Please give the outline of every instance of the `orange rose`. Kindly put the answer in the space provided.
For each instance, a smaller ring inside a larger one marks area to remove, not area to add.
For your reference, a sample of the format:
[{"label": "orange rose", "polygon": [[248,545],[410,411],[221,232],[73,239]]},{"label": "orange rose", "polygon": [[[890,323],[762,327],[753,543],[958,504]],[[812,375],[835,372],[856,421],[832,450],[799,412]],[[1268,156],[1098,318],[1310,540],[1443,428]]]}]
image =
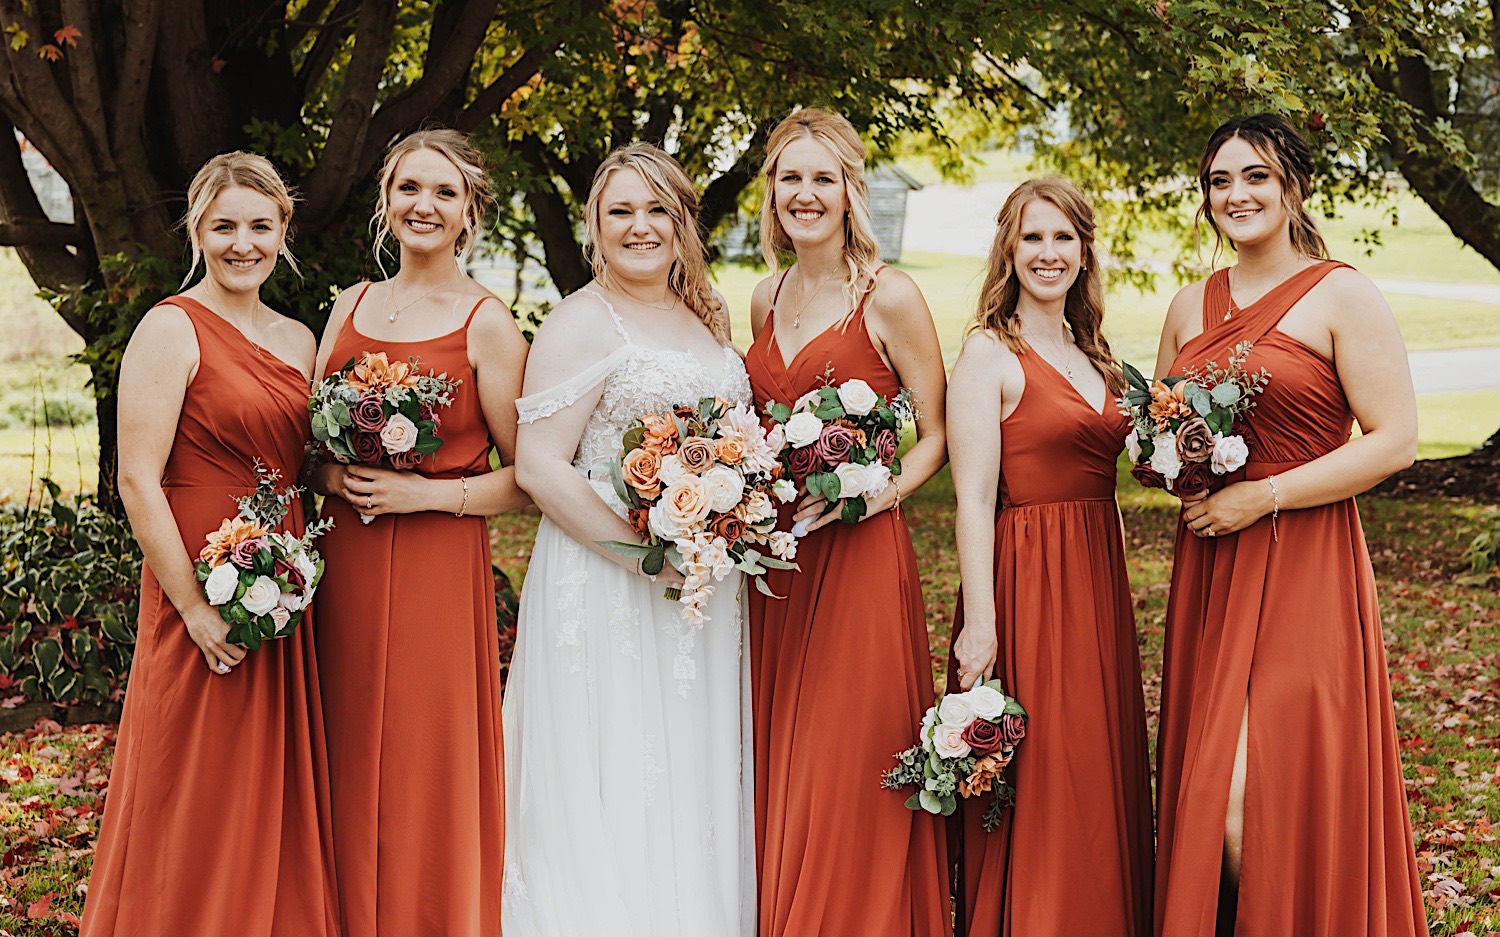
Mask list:
[{"label": "orange rose", "polygon": [[746,525],[744,521],[734,513],[725,513],[712,518],[708,521],[708,528],[711,533],[722,538],[732,547],[745,533]]},{"label": "orange rose", "polygon": [[649,528],[649,508],[632,508],[627,511],[627,521],[634,532],[643,537],[648,536]]},{"label": "orange rose", "polygon": [[746,453],[743,441],[737,438],[730,437],[717,440],[715,447],[718,460],[726,465],[738,465],[744,458]]},{"label": "orange rose", "polygon": [[682,442],[677,454],[684,468],[696,475],[700,475],[714,465],[716,460],[716,450],[713,440],[703,437],[691,437]]},{"label": "orange rose", "polygon": [[635,490],[643,497],[649,499],[657,497],[661,490],[658,476],[661,466],[661,454],[651,449],[643,447],[632,450],[623,460],[622,473],[625,483]]},{"label": "orange rose", "polygon": [[236,517],[223,521],[217,530],[207,535],[205,547],[200,551],[199,559],[211,565],[215,565],[226,557],[235,546],[243,541],[266,536],[268,531],[259,524]]},{"label": "orange rose", "polygon": [[645,431],[642,447],[651,449],[662,456],[678,452],[678,433],[676,424],[671,417],[658,415],[645,418],[643,422]]}]

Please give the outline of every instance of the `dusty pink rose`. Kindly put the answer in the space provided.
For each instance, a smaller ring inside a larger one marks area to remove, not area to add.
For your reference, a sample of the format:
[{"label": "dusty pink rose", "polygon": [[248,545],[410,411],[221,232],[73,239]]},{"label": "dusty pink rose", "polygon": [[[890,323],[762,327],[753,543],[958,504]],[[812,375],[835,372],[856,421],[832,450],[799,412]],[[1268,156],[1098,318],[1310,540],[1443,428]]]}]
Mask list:
[{"label": "dusty pink rose", "polygon": [[896,434],[888,429],[882,429],[875,434],[873,442],[877,457],[882,464],[889,466],[894,462],[898,446],[898,440]]},{"label": "dusty pink rose", "polygon": [[1004,745],[1013,746],[1023,739],[1026,734],[1026,718],[1017,714],[1006,714],[1001,716],[999,726],[1000,732]]},{"label": "dusty pink rose", "polygon": [[1132,467],[1131,474],[1143,487],[1152,488],[1166,488],[1166,480],[1164,476],[1150,467],[1149,463],[1141,463]]},{"label": "dusty pink rose", "polygon": [[850,452],[855,442],[855,435],[849,428],[835,424],[824,427],[817,441],[812,448],[816,450],[819,456],[829,464],[838,464],[848,461]]},{"label": "dusty pink rose", "polygon": [[384,427],[386,420],[382,407],[383,396],[376,394],[367,394],[359,399],[351,410],[351,420],[355,428],[369,432],[377,433]]},{"label": "dusty pink rose", "polygon": [[962,737],[970,746],[974,754],[981,757],[989,754],[1000,748],[1003,743],[1002,731],[1000,726],[986,719],[975,719],[964,729]]},{"label": "dusty pink rose", "polygon": [[817,446],[808,446],[803,448],[791,449],[789,456],[789,466],[796,481],[801,482],[809,475],[816,471],[823,461],[816,450]]},{"label": "dusty pink rose", "polygon": [[378,433],[357,431],[353,435],[352,447],[360,462],[368,464],[377,464],[384,455],[384,448]]},{"label": "dusty pink rose", "polygon": [[386,451],[393,454],[407,452],[417,443],[418,431],[414,423],[404,415],[397,413],[391,416],[378,435]]},{"label": "dusty pink rose", "polygon": [[1212,454],[1214,443],[1213,433],[1202,418],[1195,418],[1179,426],[1176,437],[1176,446],[1179,459],[1185,464],[1207,462]]},{"label": "dusty pink rose", "polygon": [[229,556],[231,562],[238,567],[245,569],[251,569],[256,554],[267,545],[264,539],[258,538],[252,538],[237,543],[231,550]]},{"label": "dusty pink rose", "polygon": [[400,470],[408,470],[416,467],[424,456],[413,448],[402,452],[394,453],[389,456],[391,467]]},{"label": "dusty pink rose", "polygon": [[1181,471],[1172,484],[1172,492],[1180,497],[1195,497],[1208,491],[1213,480],[1213,474],[1209,462],[1189,462],[1184,464]]}]

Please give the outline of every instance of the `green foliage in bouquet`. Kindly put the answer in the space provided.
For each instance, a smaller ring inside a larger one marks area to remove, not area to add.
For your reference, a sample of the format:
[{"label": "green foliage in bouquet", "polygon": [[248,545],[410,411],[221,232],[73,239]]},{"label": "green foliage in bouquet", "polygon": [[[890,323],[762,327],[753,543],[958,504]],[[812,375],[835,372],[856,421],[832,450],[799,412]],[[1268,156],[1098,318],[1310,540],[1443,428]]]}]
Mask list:
[{"label": "green foliage in bouquet", "polygon": [[0,651],[0,697],[16,693],[30,701],[107,704],[120,699],[134,649],[142,556],[126,521],[107,512],[84,494],[63,499],[59,486],[45,478],[38,504],[6,505],[0,513]]}]

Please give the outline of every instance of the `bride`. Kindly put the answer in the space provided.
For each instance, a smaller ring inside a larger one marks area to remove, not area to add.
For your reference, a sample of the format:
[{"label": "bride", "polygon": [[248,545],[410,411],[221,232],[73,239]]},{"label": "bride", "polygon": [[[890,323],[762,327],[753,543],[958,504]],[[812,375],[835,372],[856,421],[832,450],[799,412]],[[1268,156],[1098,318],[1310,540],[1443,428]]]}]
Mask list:
[{"label": "bride", "polygon": [[748,801],[752,770],[742,574],[715,583],[703,626],[688,625],[663,591],[683,578],[669,566],[654,578],[642,574],[639,559],[611,553],[599,541],[639,541],[610,482],[609,461],[619,456],[624,431],[635,417],[715,395],[742,404],[751,398],[746,371],[730,340],[726,304],[709,286],[692,183],[674,159],[650,144],[636,143],[618,150],[600,164],[584,211],[595,279],[554,308],[535,338],[518,407],[517,478],[543,512],[522,596],[518,638],[503,707],[506,754],[506,850],[502,915],[506,935],[749,935],[754,929],[753,805]]}]

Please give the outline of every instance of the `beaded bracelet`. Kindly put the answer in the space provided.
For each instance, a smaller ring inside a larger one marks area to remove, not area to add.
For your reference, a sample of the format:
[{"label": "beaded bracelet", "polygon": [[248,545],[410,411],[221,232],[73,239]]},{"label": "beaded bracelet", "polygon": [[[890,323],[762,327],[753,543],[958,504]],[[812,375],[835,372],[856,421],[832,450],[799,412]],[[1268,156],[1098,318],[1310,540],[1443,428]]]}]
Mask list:
[{"label": "beaded bracelet", "polygon": [[460,476],[460,480],[462,485],[462,497],[460,509],[454,513],[455,518],[464,516],[466,508],[469,489],[468,488],[466,477]]},{"label": "beaded bracelet", "polygon": [[1273,509],[1271,515],[1273,531],[1273,540],[1279,543],[1279,533],[1277,529],[1277,520],[1279,513],[1279,491],[1275,481],[1276,475],[1267,476],[1267,479],[1273,499]]}]

